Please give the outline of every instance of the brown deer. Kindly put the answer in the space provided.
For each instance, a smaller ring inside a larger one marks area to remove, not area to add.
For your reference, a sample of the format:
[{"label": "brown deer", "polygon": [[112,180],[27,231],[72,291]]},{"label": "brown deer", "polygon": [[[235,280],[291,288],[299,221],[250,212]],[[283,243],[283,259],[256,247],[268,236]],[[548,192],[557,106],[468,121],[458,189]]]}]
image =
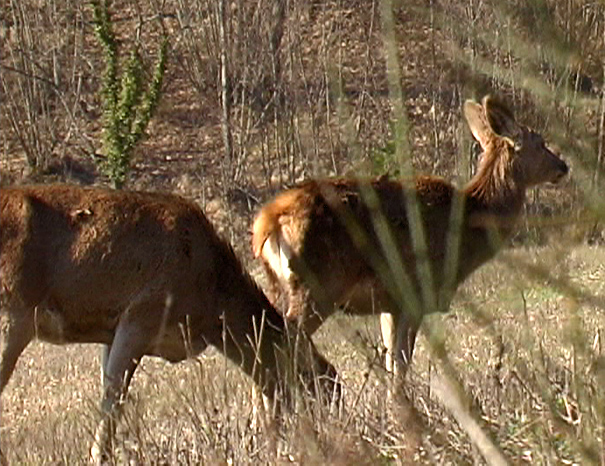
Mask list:
[{"label": "brown deer", "polygon": [[484,150],[476,174],[461,190],[442,179],[431,176],[420,176],[408,181],[393,181],[383,177],[374,180],[334,179],[307,182],[282,193],[262,208],[254,222],[252,244],[254,254],[261,259],[275,292],[285,291],[289,301],[286,318],[298,321],[311,335],[338,306],[353,314],[381,313],[382,338],[387,350],[387,370],[398,375],[397,382],[401,384],[412,356],[416,335],[424,315],[433,312],[445,312],[456,288],[468,275],[494,256],[512,232],[516,221],[520,216],[527,189],[543,182],[558,182],[568,171],[567,165],[548,149],[539,134],[515,122],[512,112],[501,103],[488,96],[481,104],[471,101],[464,103],[464,114],[472,133]]},{"label": "brown deer", "polygon": [[[42,185],[0,189],[0,231],[1,311],[0,390],[4,389],[23,350],[34,337],[56,344],[77,343],[100,343],[109,346],[104,362],[104,394],[101,405],[102,417],[91,451],[92,461],[99,462],[109,454],[120,404],[140,360],[145,355],[159,356],[173,363],[197,355],[209,345],[215,346],[253,378],[267,396],[284,393],[286,372],[297,366],[296,378],[312,389],[317,388],[315,375],[319,375],[321,391],[335,389],[334,369],[316,350],[308,338],[308,344],[291,344],[290,335],[305,338],[297,331],[289,332],[285,321],[242,267],[230,246],[219,238],[198,205],[177,196],[157,193],[128,192],[63,185]],[[293,361],[286,357],[294,351]]]}]

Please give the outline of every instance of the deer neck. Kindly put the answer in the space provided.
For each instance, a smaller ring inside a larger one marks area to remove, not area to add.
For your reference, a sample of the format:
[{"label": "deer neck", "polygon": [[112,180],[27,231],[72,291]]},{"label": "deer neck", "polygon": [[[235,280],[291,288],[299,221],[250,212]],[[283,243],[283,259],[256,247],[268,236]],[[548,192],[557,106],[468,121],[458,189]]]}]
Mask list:
[{"label": "deer neck", "polygon": [[525,196],[525,187],[515,165],[506,151],[507,158],[490,157],[489,151],[483,157],[476,174],[467,184],[462,191],[465,201],[465,230],[462,236],[460,247],[460,255],[464,260],[460,261],[456,279],[456,283],[460,283],[475,270],[490,259],[502,248],[506,241],[512,234],[521,212]]},{"label": "deer neck", "polygon": [[486,227],[496,228],[507,237],[519,216],[525,199],[526,187],[524,183],[522,174],[512,158],[508,148],[504,147],[498,148],[494,147],[492,151],[488,150],[483,156],[476,174],[468,183],[464,189],[468,209],[467,213],[471,216],[480,224],[482,219],[486,222]]}]

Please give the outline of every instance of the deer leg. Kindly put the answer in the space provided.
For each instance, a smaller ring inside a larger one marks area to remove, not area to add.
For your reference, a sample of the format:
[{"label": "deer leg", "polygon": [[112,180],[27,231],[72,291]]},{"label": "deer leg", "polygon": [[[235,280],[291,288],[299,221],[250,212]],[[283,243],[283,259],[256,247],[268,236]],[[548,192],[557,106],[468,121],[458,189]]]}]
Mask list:
[{"label": "deer leg", "polygon": [[398,390],[403,384],[407,370],[411,361],[415,344],[416,337],[419,327],[419,323],[414,319],[407,318],[400,313],[396,314],[386,312],[381,314],[380,319],[383,342],[386,348],[386,369],[392,375],[394,387],[391,390]]},{"label": "deer leg", "polygon": [[100,464],[106,460],[112,445],[116,427],[116,423],[121,410],[121,404],[126,393],[131,380],[140,360],[144,354],[149,342],[149,334],[138,326],[129,322],[119,324],[112,344],[103,363],[104,394],[101,404],[101,420],[97,428],[94,441],[91,450],[91,459],[93,463]]},{"label": "deer leg", "polygon": [[110,343],[102,346],[101,351],[101,380],[103,389],[105,389],[108,383],[106,378],[107,368],[111,347]]},{"label": "deer leg", "polygon": [[[5,308],[0,316],[0,393],[2,393],[10,378],[13,372],[19,357],[32,339],[34,338],[33,312],[27,312],[20,313],[14,309]],[[0,449],[0,466],[8,465],[8,461]]]},{"label": "deer leg", "polygon": [[11,309],[6,309],[4,314],[0,316],[0,393],[3,391],[13,372],[18,359],[31,340],[34,338],[33,312],[28,312],[19,313]]},{"label": "deer leg", "polygon": [[384,312],[380,314],[380,322],[382,339],[385,347],[385,364],[387,372],[392,375],[395,371],[395,361],[396,333],[396,327],[395,316],[391,313]]},{"label": "deer leg", "polygon": [[386,354],[386,361],[387,369],[391,375],[388,386],[388,392],[387,396],[390,414],[396,417],[397,421],[404,425],[409,426],[409,445],[422,446],[422,438],[420,433],[424,431],[424,423],[416,408],[403,389],[403,385],[406,373],[411,361],[414,348],[416,335],[419,328],[419,321],[402,314],[382,313],[381,318],[381,326],[383,341],[387,349]]},{"label": "deer leg", "polygon": [[310,289],[306,286],[297,281],[290,283],[288,287],[288,300],[289,304],[286,316],[287,320],[297,322],[302,329],[309,335],[312,335],[321,325],[334,311],[334,304],[329,302],[321,293],[312,293]]},{"label": "deer leg", "polygon": [[274,271],[268,263],[263,260],[262,263],[263,269],[268,281],[268,288],[266,294],[270,301],[275,304],[279,300],[282,295],[282,288],[278,277]]},{"label": "deer leg", "polygon": [[414,350],[416,337],[420,324],[414,319],[406,318],[402,318],[397,328],[397,334],[396,353],[397,355],[395,372],[401,380],[404,378],[411,363]]}]

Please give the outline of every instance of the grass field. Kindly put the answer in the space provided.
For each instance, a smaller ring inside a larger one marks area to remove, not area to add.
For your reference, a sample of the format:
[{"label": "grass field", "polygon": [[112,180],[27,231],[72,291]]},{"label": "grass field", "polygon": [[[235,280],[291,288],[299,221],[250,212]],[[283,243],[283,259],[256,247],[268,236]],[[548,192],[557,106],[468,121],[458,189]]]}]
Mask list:
[{"label": "grass field", "polygon": [[[342,374],[346,393],[341,407],[329,410],[303,403],[297,413],[285,414],[279,430],[251,427],[250,381],[213,349],[197,359],[174,365],[147,357],[135,375],[119,437],[116,462],[136,464],[475,464],[483,461],[466,434],[435,395],[431,383],[440,376],[443,361],[431,354],[426,333],[444,338],[447,356],[464,388],[468,409],[479,419],[482,427],[513,464],[603,464],[605,443],[605,353],[605,248],[601,248],[555,246],[509,251],[471,277],[459,291],[449,314],[434,316],[426,321],[408,378],[407,395],[412,405],[403,411],[387,402],[387,380],[382,369],[377,318],[356,318],[337,314],[321,328],[314,339]],[[80,464],[85,462],[95,426],[100,389],[99,348],[93,345],[60,347],[35,342],[24,353],[2,399],[2,449],[11,464]],[[548,279],[539,277],[539,270],[548,271]],[[534,272],[525,272],[525,262]]]}]

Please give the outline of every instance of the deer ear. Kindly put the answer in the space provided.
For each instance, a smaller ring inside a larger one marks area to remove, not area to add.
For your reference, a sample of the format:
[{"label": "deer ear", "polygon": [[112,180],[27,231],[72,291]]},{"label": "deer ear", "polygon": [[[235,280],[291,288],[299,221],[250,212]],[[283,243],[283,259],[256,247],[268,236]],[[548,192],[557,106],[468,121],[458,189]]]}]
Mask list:
[{"label": "deer ear", "polygon": [[470,129],[474,137],[480,144],[484,150],[486,150],[488,143],[494,137],[494,133],[488,120],[483,106],[475,101],[467,100],[464,105],[463,110],[466,119]]},{"label": "deer ear", "polygon": [[519,134],[519,128],[516,122],[512,111],[504,104],[491,96],[486,96],[483,100],[483,105],[487,119],[491,128],[495,134],[515,140]]}]

